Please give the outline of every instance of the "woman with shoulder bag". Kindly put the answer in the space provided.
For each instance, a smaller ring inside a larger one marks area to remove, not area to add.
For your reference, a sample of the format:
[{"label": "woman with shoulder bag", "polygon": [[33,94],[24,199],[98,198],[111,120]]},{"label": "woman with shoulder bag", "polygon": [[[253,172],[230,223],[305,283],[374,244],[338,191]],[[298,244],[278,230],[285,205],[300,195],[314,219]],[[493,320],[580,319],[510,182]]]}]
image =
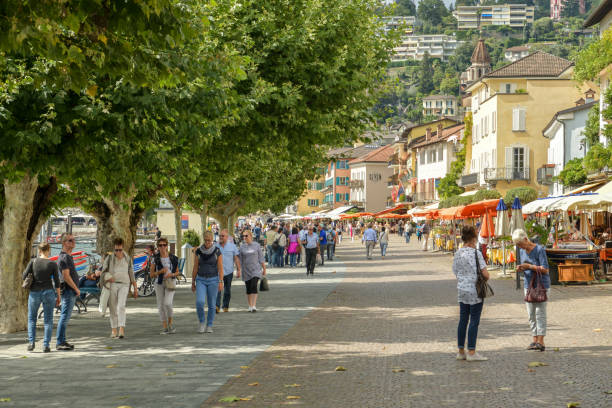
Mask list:
[{"label": "woman with shoulder bag", "polygon": [[44,314],[44,335],[43,344],[45,353],[50,352],[50,343],[53,326],[53,310],[60,305],[60,288],[59,271],[57,263],[49,260],[50,252],[50,245],[47,243],[41,243],[38,247],[39,257],[31,260],[23,273],[22,280],[31,279],[29,288],[28,307],[28,351],[33,351],[35,346],[36,334],[36,325],[39,308],[42,302]]},{"label": "woman with shoulder bag", "polygon": [[[485,361],[489,359],[475,352],[480,318],[482,312],[484,299],[479,298],[476,285],[479,273],[488,281],[489,276],[482,253],[476,249],[477,237],[475,227],[467,226],[462,229],[461,236],[464,246],[456,252],[453,262],[453,272],[457,279],[458,298],[460,309],[460,316],[457,333],[458,341],[458,353],[456,357],[458,360],[477,361]],[[465,347],[466,331],[468,340],[468,354],[464,352]]]},{"label": "woman with shoulder bag", "polygon": [[517,267],[517,273],[524,272],[524,285],[525,301],[532,333],[532,343],[526,348],[530,350],[545,351],[544,338],[546,334],[547,317],[546,306],[550,291],[550,282],[549,267],[545,248],[530,241],[523,229],[518,229],[513,232],[512,237],[513,241],[519,248],[519,253],[517,257],[521,262]]},{"label": "woman with shoulder bag", "polygon": [[156,297],[159,315],[162,325],[162,330],[159,334],[174,334],[176,330],[173,324],[173,299],[176,287],[176,278],[179,274],[178,267],[178,257],[168,252],[168,241],[166,237],[162,237],[157,240],[158,251],[154,256],[154,261],[150,267],[150,274],[152,278],[156,278]]},{"label": "woman with shoulder bag", "polygon": [[133,263],[123,249],[124,242],[120,237],[114,240],[114,253],[106,257],[102,271],[100,280],[109,290],[108,308],[111,327],[111,338],[124,338],[125,334],[126,312],[126,303],[129,291],[129,286],[133,285],[133,295],[136,299],[138,294],[137,284],[134,276],[133,267]]}]

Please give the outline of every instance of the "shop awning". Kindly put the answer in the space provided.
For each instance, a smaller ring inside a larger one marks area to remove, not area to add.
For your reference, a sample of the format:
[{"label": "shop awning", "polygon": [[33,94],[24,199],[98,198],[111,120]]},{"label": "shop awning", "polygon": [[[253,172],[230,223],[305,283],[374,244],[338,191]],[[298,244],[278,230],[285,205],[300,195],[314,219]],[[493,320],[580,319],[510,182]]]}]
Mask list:
[{"label": "shop awning", "polygon": [[464,206],[455,206],[457,207],[452,207],[448,208],[440,209],[438,213],[439,218],[447,220],[450,220],[460,218],[464,218],[460,215],[462,208],[463,210]]},{"label": "shop awning", "polygon": [[607,180],[603,180],[601,181],[592,183],[584,185],[568,192],[564,193],[564,196],[566,196],[578,194],[586,192],[590,192],[598,187],[602,186],[603,184],[607,182]]},{"label": "shop awning", "polygon": [[563,196],[555,196],[551,197],[548,197],[537,199],[522,206],[522,213],[526,215],[531,214],[542,212],[547,212],[546,208],[553,203],[563,198]]},{"label": "shop awning", "polygon": [[612,193],[612,182],[607,182],[609,183],[604,184],[597,189],[596,192],[601,194],[602,193]]},{"label": "shop awning", "polygon": [[598,210],[603,211],[608,209],[608,207],[612,205],[612,194],[608,193],[604,193],[600,194],[596,193],[585,193],[565,197],[552,203],[547,207],[546,211],[555,211],[559,210],[563,211],[582,210]]},{"label": "shop awning", "polygon": [[403,203],[394,207],[383,210],[379,212],[373,214],[374,217],[378,217],[385,214],[392,213],[399,210],[406,208],[409,204],[410,203]]},{"label": "shop awning", "polygon": [[343,206],[332,210],[331,210],[325,214],[330,217],[337,216],[338,216],[352,209],[357,208],[356,206]]},{"label": "shop awning", "polygon": [[339,217],[342,219],[349,219],[363,217],[368,217],[374,215],[370,212],[358,212],[360,213],[347,214],[343,214]]}]

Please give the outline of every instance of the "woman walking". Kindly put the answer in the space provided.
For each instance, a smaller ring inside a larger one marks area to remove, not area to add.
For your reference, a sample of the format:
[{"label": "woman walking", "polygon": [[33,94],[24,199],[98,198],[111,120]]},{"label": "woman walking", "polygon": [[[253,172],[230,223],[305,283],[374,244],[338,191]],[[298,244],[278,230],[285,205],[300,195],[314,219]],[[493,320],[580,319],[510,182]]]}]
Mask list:
[{"label": "woman walking", "polygon": [[28,300],[28,351],[33,351],[35,347],[36,335],[36,325],[39,308],[42,302],[44,314],[44,325],[43,350],[45,353],[50,352],[50,343],[53,326],[53,313],[54,307],[58,307],[60,303],[60,288],[59,271],[57,263],[49,260],[50,252],[50,245],[47,243],[41,243],[38,247],[39,257],[34,259],[29,262],[21,278],[25,280],[28,274],[32,274],[32,280]]},{"label": "woman walking", "polygon": [[256,306],[258,290],[258,283],[261,278],[266,275],[265,259],[261,248],[259,244],[254,242],[251,231],[246,231],[242,234],[243,242],[240,247],[240,262],[242,271],[242,280],[245,282],[246,288],[247,299],[249,307],[249,312],[257,312]]},{"label": "woman walking", "polygon": [[[216,312],[216,301],[218,293],[223,290],[223,279],[224,275],[223,266],[223,257],[220,249],[213,244],[214,236],[211,232],[207,231],[203,235],[204,240],[204,244],[195,250],[194,257],[194,264],[192,276],[192,290],[196,295],[196,309],[199,322],[199,333],[213,333],[212,328]],[[205,315],[205,303],[208,307],[208,313]]]},{"label": "woman walking", "polygon": [[120,237],[113,240],[114,246],[114,252],[105,259],[101,274],[101,282],[106,285],[110,292],[108,303],[109,313],[111,328],[111,338],[119,338],[121,339],[125,337],[126,310],[126,304],[130,283],[133,287],[133,295],[136,299],[138,294],[137,284],[134,276],[133,267],[133,263],[123,249],[124,242]]},{"label": "woman walking", "polygon": [[[471,226],[467,226],[462,229],[461,237],[464,245],[455,255],[453,263],[453,272],[457,279],[458,298],[460,309],[460,316],[457,333],[458,343],[458,353],[456,358],[459,360],[476,361],[485,361],[489,359],[477,353],[476,352],[476,346],[479,324],[483,306],[483,299],[477,296],[476,283],[479,270],[487,281],[489,277],[481,252],[476,249],[477,241],[476,230]],[[466,356],[465,349],[466,330],[468,341],[468,351]]]},{"label": "woman walking", "polygon": [[386,227],[382,227],[381,233],[379,239],[380,249],[381,253],[381,257],[383,258],[386,256],[387,246],[388,248],[389,235],[389,231]]},{"label": "woman walking", "polygon": [[524,272],[524,292],[526,297],[529,287],[536,287],[541,284],[546,290],[546,300],[539,302],[525,302],[532,334],[532,343],[526,348],[529,350],[545,351],[544,336],[546,335],[547,323],[547,301],[550,295],[550,282],[549,267],[545,248],[530,241],[523,229],[518,229],[513,232],[512,237],[513,241],[519,248],[519,255],[516,260],[520,263],[517,268],[517,273]]},{"label": "woman walking", "polygon": [[297,267],[297,256],[300,249],[298,230],[296,227],[293,227],[288,239],[289,241],[288,249],[289,259],[289,263],[291,267]]},{"label": "woman walking", "polygon": [[162,330],[159,334],[174,334],[176,330],[173,324],[173,300],[175,292],[176,282],[176,277],[179,273],[178,268],[178,257],[168,252],[168,242],[167,238],[163,237],[157,240],[158,251],[154,256],[154,261],[150,267],[150,274],[152,278],[156,278],[156,296],[158,311],[162,325]]}]

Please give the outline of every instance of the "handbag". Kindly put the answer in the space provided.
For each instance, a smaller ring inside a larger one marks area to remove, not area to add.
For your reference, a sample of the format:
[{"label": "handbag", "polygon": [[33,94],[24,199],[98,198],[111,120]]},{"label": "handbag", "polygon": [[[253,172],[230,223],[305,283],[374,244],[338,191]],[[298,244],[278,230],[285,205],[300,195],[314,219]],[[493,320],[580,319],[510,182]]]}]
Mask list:
[{"label": "handbag", "polygon": [[269,283],[267,277],[263,276],[260,282],[260,291],[269,291]]},{"label": "handbag", "polygon": [[176,290],[176,283],[174,279],[173,278],[163,279],[163,284],[164,288],[169,290],[172,291]]},{"label": "handbag", "polygon": [[28,290],[31,288],[33,281],[33,269],[35,260],[34,260],[28,265],[27,270],[28,268],[29,272],[27,272],[25,277],[23,280],[22,284],[22,288]]},{"label": "handbag", "polygon": [[481,271],[479,260],[477,254],[478,250],[475,248],[475,257],[477,270],[477,274],[476,289],[478,297],[482,299],[493,296],[494,292],[492,288],[487,281]]},{"label": "handbag", "polygon": [[537,272],[532,278],[525,297],[524,300],[525,302],[534,303],[539,303],[547,301],[547,291],[544,287],[542,283],[542,279],[541,273]]}]

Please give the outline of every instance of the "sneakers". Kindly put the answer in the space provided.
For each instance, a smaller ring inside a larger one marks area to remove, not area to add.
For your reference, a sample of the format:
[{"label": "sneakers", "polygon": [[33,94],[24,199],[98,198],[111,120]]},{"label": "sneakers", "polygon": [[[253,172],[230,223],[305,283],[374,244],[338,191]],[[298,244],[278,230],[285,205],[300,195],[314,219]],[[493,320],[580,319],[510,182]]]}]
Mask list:
[{"label": "sneakers", "polygon": [[201,323],[199,324],[198,333],[205,333],[206,329],[206,327],[205,323]]},{"label": "sneakers", "polygon": [[229,308],[223,308],[224,313],[225,312],[229,312]]},{"label": "sneakers", "polygon": [[527,350],[537,350],[537,343],[533,342],[527,347]]},{"label": "sneakers", "polygon": [[216,309],[216,313],[219,313],[220,311],[220,309],[217,305]]},{"label": "sneakers", "polygon": [[546,351],[545,350],[545,346],[540,343],[536,343],[535,350],[542,352]]},{"label": "sneakers", "polygon": [[257,311],[256,307],[254,307],[256,306],[252,307],[252,313],[256,313]]},{"label": "sneakers", "polygon": [[31,351],[30,352],[34,350],[35,346],[35,343],[29,343],[27,347],[27,351]]},{"label": "sneakers", "polygon": [[253,310],[254,309],[250,306],[249,305],[248,311],[250,314]]},{"label": "sneakers", "polygon": [[47,353],[51,352],[51,350],[49,346],[45,346],[43,351],[45,352],[43,353]]},{"label": "sneakers", "polygon": [[160,335],[165,335],[169,334],[169,329],[166,327],[162,329],[160,333]]},{"label": "sneakers", "polygon": [[466,360],[466,355],[465,353],[461,354],[462,353],[457,353],[456,358],[456,360]]},{"label": "sneakers", "polygon": [[476,352],[472,355],[468,353],[466,356],[466,360],[469,361],[486,361],[489,359],[481,355]]},{"label": "sneakers", "polygon": [[213,333],[213,329],[212,326],[207,326],[205,330],[206,333]]},{"label": "sneakers", "polygon": [[56,350],[61,351],[70,351],[74,350],[74,346],[66,342],[63,343],[56,346]]},{"label": "sneakers", "polygon": [[174,334],[176,333],[176,329],[175,329],[174,325],[169,325],[169,326],[168,330],[169,334]]}]

